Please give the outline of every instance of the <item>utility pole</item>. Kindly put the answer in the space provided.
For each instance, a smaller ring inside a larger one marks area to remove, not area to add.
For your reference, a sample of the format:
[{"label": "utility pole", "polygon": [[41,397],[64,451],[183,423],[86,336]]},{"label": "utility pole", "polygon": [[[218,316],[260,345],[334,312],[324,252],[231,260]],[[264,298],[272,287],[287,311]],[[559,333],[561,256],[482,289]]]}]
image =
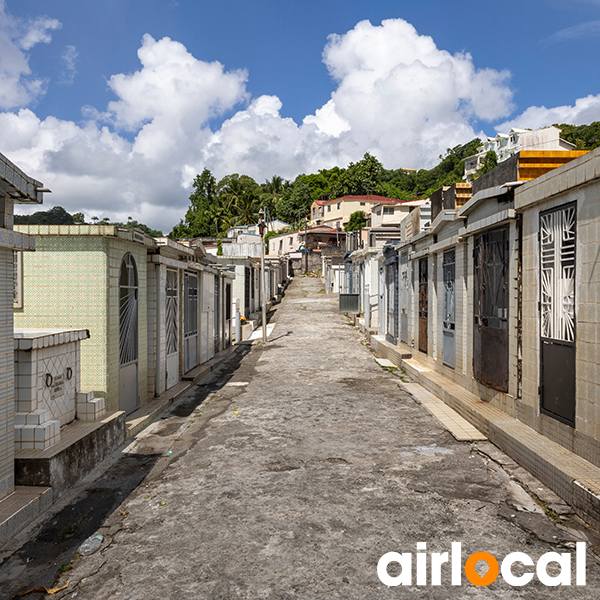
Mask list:
[{"label": "utility pole", "polygon": [[259,222],[259,230],[261,238],[261,282],[262,304],[262,340],[265,345],[267,341],[267,330],[266,307],[265,263],[265,246],[264,235],[266,226],[263,218],[264,212],[262,207],[259,212],[260,217]]},{"label": "utility pole", "polygon": [[305,220],[305,272],[308,272],[308,220]]}]

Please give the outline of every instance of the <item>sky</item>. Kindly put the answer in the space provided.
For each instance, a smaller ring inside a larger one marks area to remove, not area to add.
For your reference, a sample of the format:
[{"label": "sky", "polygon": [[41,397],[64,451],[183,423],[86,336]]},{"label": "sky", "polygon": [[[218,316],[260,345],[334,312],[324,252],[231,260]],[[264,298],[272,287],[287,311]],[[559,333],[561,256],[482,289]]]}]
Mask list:
[{"label": "sky", "polygon": [[166,233],[185,215],[195,175],[208,167],[218,179],[230,173],[248,174],[260,183],[277,174],[287,179],[337,165],[343,167],[371,152],[388,168],[432,168],[449,147],[514,127],[536,128],[557,123],[587,124],[600,119],[600,0],[510,0],[476,3],[459,0],[343,0],[231,0],[222,3],[185,0],[0,0],[0,152],[54,192],[44,196],[45,209],[59,204],[70,212],[124,221],[130,216]]}]

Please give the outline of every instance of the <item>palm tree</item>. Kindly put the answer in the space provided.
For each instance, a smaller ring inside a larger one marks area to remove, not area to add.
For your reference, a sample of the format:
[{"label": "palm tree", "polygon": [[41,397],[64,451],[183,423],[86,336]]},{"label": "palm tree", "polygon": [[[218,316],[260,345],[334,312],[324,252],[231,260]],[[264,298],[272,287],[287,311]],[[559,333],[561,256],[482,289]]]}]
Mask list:
[{"label": "palm tree", "polygon": [[236,220],[238,225],[249,225],[257,223],[259,218],[258,209],[258,202],[259,200],[258,195],[251,191],[247,191],[242,196],[238,198],[234,208],[235,214],[237,218]]},{"label": "palm tree", "polygon": [[277,212],[277,206],[284,192],[284,182],[283,178],[277,175],[274,175],[271,180],[265,180],[265,184],[262,184],[261,204],[269,215],[275,215]]},{"label": "palm tree", "polygon": [[283,192],[284,181],[283,178],[277,175],[274,175],[271,180],[265,180],[265,184],[263,184],[263,189],[267,192],[273,195],[278,195],[280,196]]}]

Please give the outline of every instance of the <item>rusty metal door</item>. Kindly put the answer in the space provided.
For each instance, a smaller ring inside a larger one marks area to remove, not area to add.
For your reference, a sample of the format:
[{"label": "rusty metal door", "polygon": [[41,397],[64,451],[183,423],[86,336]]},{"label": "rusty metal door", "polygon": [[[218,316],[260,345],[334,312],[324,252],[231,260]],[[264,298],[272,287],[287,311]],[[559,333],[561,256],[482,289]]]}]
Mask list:
[{"label": "rusty metal door", "polygon": [[443,279],[444,285],[443,308],[443,343],[442,347],[443,359],[443,363],[448,366],[454,368],[456,360],[455,357],[456,353],[455,328],[456,324],[455,313],[455,263],[456,253],[455,249],[447,250],[443,255]]},{"label": "rusty metal door", "polygon": [[419,333],[418,348],[420,352],[427,353],[428,351],[428,340],[427,336],[428,322],[428,259],[424,258],[419,261]]},{"label": "rusty metal door", "polygon": [[474,261],[474,317],[473,360],[474,376],[477,381],[499,391],[508,392],[508,228],[502,228],[481,234],[475,238]]},{"label": "rusty metal door", "polygon": [[541,411],[570,425],[574,425],[575,419],[575,272],[576,246],[576,204],[572,203],[561,207],[540,213],[540,233],[539,240],[541,283],[540,296],[541,325],[540,329],[541,337],[541,384],[540,389]]}]

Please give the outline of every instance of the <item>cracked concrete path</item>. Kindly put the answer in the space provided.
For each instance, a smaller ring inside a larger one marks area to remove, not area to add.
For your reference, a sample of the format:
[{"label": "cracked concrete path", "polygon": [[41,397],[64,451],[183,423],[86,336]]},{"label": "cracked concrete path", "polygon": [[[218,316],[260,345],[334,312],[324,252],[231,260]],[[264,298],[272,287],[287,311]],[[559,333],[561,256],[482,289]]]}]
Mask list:
[{"label": "cracked concrete path", "polygon": [[[70,586],[53,598],[130,600],[171,599],[367,600],[406,597],[430,599],[465,598],[597,598],[600,591],[600,566],[589,552],[586,587],[548,588],[535,579],[524,587],[511,587],[500,578],[488,587],[475,587],[463,576],[462,587],[451,587],[449,569],[442,571],[442,586],[385,587],[377,577],[377,562],[385,552],[416,552],[416,543],[425,541],[428,552],[449,552],[452,542],[462,542],[463,560],[476,551],[490,552],[500,560],[511,552],[527,552],[535,562],[546,551],[573,552],[575,541],[590,539],[586,529],[559,527],[523,490],[503,455],[489,443],[458,443],[433,416],[404,390],[398,377],[381,368],[344,317],[337,313],[337,298],[324,295],[318,278],[297,278],[276,313],[275,326],[268,345],[256,344],[227,382],[194,410],[192,393],[185,427],[178,421],[170,428],[177,436],[146,477],[99,529],[106,537],[100,550],[91,556],[77,558],[56,584]],[[149,434],[127,450],[133,455],[151,455],[156,452]],[[531,570],[516,564],[514,574]],[[154,426],[169,428],[169,418]],[[548,571],[557,574],[556,563]]]}]

